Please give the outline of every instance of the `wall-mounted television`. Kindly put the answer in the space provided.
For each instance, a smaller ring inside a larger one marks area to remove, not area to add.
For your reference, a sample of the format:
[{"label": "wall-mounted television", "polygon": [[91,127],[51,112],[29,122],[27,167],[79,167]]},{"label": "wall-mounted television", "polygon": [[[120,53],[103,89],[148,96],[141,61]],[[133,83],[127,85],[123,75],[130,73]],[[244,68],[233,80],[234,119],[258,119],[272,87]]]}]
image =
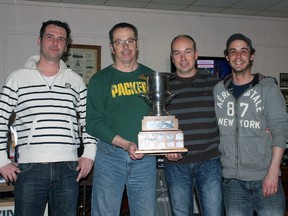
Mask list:
[{"label": "wall-mounted television", "polygon": [[[203,56],[199,56],[196,62],[196,68],[208,70],[211,74],[215,74],[216,75],[220,78],[223,79],[232,72],[229,64],[225,57],[215,57]],[[174,63],[173,63],[171,59],[171,72],[175,72],[176,70]]]}]

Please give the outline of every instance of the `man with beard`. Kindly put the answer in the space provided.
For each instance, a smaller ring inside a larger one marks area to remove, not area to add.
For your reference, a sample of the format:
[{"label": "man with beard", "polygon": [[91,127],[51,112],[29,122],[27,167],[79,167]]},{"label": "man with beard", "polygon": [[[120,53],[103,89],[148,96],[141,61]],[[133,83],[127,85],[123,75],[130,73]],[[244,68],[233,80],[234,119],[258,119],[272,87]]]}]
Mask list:
[{"label": "man with beard", "polygon": [[267,215],[284,216],[285,204],[284,194],[280,178],[280,166],[287,139],[288,121],[284,99],[278,86],[274,78],[268,77],[261,74],[251,74],[251,68],[255,53],[252,42],[249,38],[242,34],[237,33],[229,37],[226,44],[225,56],[230,65],[232,70],[232,74],[214,87],[215,108],[220,134],[220,144],[219,148],[221,156],[223,183],[224,203],[227,215],[243,216],[252,215],[254,211],[259,215]]}]

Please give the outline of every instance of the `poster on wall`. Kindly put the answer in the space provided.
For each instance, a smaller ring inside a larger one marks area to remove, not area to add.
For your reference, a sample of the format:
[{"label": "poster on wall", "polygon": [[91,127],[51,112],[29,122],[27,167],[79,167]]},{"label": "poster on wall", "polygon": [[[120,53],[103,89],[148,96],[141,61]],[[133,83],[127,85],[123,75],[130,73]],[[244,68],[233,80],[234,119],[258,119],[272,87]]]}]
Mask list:
[{"label": "poster on wall", "polygon": [[101,69],[101,46],[91,45],[70,44],[67,49],[62,58],[62,60],[66,63],[67,67],[72,69],[72,70],[80,75],[83,79],[85,84],[88,85],[90,79],[93,75],[94,74]]}]

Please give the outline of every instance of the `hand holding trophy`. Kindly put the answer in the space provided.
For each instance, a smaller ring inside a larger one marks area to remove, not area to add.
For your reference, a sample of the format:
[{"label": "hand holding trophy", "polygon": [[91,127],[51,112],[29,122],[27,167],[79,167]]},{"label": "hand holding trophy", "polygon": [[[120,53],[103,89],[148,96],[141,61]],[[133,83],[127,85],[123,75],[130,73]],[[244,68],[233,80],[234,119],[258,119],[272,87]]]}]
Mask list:
[{"label": "hand holding trophy", "polygon": [[144,117],[142,121],[142,131],[138,135],[138,149],[135,153],[162,154],[177,152],[188,152],[188,149],[184,148],[184,136],[182,131],[178,129],[178,120],[175,116],[171,115],[166,111],[165,107],[176,95],[171,93],[169,90],[169,80],[175,77],[173,73],[157,72],[148,75],[144,74],[139,77],[139,78],[146,81],[147,89],[145,94],[140,94],[139,96],[145,99],[146,103],[152,106],[152,110],[149,115]]}]

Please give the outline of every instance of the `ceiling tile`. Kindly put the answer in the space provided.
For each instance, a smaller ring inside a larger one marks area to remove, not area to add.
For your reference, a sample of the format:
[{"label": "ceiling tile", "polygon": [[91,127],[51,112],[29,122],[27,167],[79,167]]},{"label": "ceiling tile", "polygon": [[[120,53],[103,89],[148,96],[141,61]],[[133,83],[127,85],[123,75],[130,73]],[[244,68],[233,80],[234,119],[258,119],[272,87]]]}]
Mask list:
[{"label": "ceiling tile", "polygon": [[155,3],[151,3],[149,4],[144,8],[150,9],[169,10],[174,10],[181,11],[184,7],[185,9],[185,5],[175,4],[167,4]]},{"label": "ceiling tile", "polygon": [[217,13],[221,11],[222,9],[223,8],[214,7],[210,7],[194,6],[190,6],[186,8],[183,10],[188,11],[198,12],[213,13]]},{"label": "ceiling tile", "polygon": [[76,0],[61,0],[62,3],[66,3],[77,4],[82,4],[86,5],[84,4],[91,5],[101,5],[105,3],[107,1],[105,0],[80,0],[82,1]]},{"label": "ceiling tile", "polygon": [[240,1],[238,0],[229,0],[231,1],[223,0],[199,0],[192,4],[196,6],[200,6],[217,7],[223,7],[225,8],[230,6]]},{"label": "ceiling tile", "polygon": [[269,7],[273,6],[282,1],[283,0],[242,0],[232,6],[231,7],[231,8],[246,9],[255,9],[260,10],[265,9]]},{"label": "ceiling tile", "polygon": [[[79,4],[94,5],[98,5],[120,7],[140,8],[153,9],[163,10],[186,11],[194,12],[213,13],[229,14],[242,15],[261,16],[272,17],[280,17],[287,18],[288,8],[288,0],[34,0],[36,2],[53,2]],[[32,2],[33,0],[27,0]]]},{"label": "ceiling tile", "polygon": [[107,6],[125,7],[138,8],[144,8],[147,4],[147,2],[143,1],[130,1],[124,0],[126,1],[113,0],[109,0],[104,4]]},{"label": "ceiling tile", "polygon": [[273,6],[266,10],[273,11],[277,11],[275,12],[280,11],[278,12],[284,11],[288,11],[288,0],[285,1],[280,3],[279,3]]},{"label": "ceiling tile", "polygon": [[174,4],[185,5],[189,5],[195,2],[196,1],[198,0],[152,0],[151,3],[157,3],[170,4]]},{"label": "ceiling tile", "polygon": [[[56,2],[60,3],[62,1],[60,0],[37,0],[40,2]],[[28,0],[28,1],[29,1],[30,0]],[[34,1],[35,1],[36,0],[34,0]]]}]

